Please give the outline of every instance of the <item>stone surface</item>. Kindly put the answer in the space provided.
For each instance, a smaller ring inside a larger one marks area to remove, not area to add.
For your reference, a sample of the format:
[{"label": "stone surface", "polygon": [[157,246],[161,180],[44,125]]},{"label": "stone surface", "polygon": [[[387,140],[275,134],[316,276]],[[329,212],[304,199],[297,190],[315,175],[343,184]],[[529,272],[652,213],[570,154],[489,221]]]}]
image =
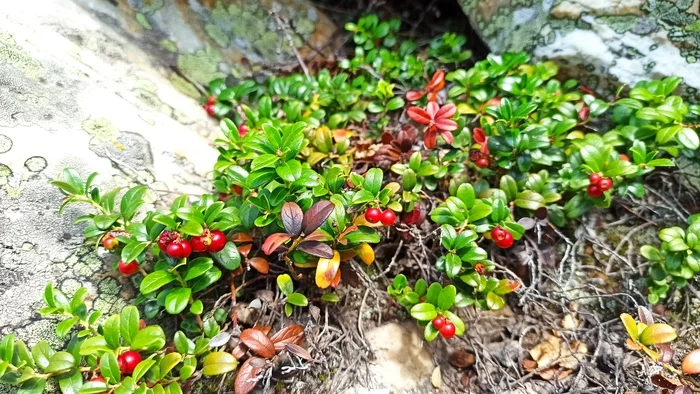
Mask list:
[{"label": "stone surface", "polygon": [[661,78],[671,75],[683,77],[685,81],[685,95],[695,101],[700,100],[700,6],[698,0],[469,0],[459,0],[475,29],[494,52],[527,51],[539,59],[552,59],[560,65],[565,76],[579,79],[586,85],[610,96],[620,84],[633,84],[642,79]]},{"label": "stone surface", "polygon": [[432,392],[431,376],[435,368],[435,364],[431,355],[425,348],[427,343],[423,340],[420,330],[411,321],[405,324],[391,323],[373,329],[367,332],[365,336],[376,358],[370,369],[376,382],[380,383],[382,389],[392,393],[407,392],[413,392],[417,393]]}]

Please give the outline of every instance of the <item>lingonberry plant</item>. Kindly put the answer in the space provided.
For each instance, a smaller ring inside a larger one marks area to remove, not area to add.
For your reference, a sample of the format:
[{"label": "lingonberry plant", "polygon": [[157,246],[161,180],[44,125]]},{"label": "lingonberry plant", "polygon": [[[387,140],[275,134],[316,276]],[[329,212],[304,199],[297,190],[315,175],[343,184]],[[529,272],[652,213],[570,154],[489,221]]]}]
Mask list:
[{"label": "lingonberry plant", "polygon": [[[153,196],[146,185],[106,191],[93,186],[97,173],[83,180],[78,172],[69,168],[53,183],[66,196],[60,212],[68,204],[88,205],[92,212],[75,220],[83,225],[86,239],[116,256],[113,268],[131,279],[140,292],[134,301],[148,319],[172,315],[180,329],[171,338],[156,324],[142,327],[138,310],[133,306],[105,319],[82,302],[86,290],[80,290],[71,298],[48,285],[42,313],[66,318],[56,329],[61,338],[73,333],[65,351],[56,352],[42,341],[31,350],[10,335],[0,342],[0,376],[3,382],[20,385],[23,392],[41,392],[47,378],[56,377],[63,393],[180,393],[180,385],[201,378],[236,371],[235,393],[246,394],[262,379],[271,379],[270,369],[287,353],[306,361],[314,358],[302,347],[304,328],[286,321],[274,335],[269,326],[240,322],[235,306],[241,300],[251,301],[257,288],[275,283],[279,291],[268,301],[276,316],[292,317],[314,302],[338,302],[343,270],[355,259],[372,271],[376,244],[411,243],[434,256],[433,271],[425,273],[390,263],[396,276],[387,290],[423,328],[426,340],[464,335],[466,328],[459,311],[466,307],[497,311],[506,304],[505,296],[521,287],[516,277],[502,278],[490,253],[509,254],[535,225],[563,227],[595,207],[608,208],[615,196],[644,196],[643,177],[658,167],[674,166],[674,157],[694,155],[700,144],[695,130],[700,110],[674,94],[680,78],[638,83],[625,98],[622,88],[609,102],[572,80],[557,80],[558,67],[552,62],[531,63],[526,53],[491,55],[468,69],[460,68],[470,55],[463,36],[447,33],[426,44],[400,39],[400,20],[380,21],[374,14],[346,25],[356,45],[353,57],[312,75],[297,74],[235,81],[220,79],[210,82],[205,112],[220,119],[221,136],[216,142],[219,154],[213,173],[214,194],[175,197],[170,206],[144,210]],[[671,282],[680,288],[696,271],[697,222],[693,218],[689,230],[664,229],[661,251],[646,246],[642,253],[653,262],[650,301],[659,301]],[[632,338],[643,350],[662,341],[647,340],[638,324]],[[599,120],[607,114],[612,127]]]}]

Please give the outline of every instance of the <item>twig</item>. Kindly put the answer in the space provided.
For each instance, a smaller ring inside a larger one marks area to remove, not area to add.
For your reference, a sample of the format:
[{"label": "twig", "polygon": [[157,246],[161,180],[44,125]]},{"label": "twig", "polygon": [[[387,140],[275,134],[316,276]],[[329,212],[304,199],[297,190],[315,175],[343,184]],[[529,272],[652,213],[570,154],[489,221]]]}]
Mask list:
[{"label": "twig", "polygon": [[288,31],[287,25],[282,20],[274,10],[271,10],[270,13],[273,17],[285,36],[291,49],[295,55],[299,64],[303,71],[305,75],[307,80],[310,81],[310,76],[308,68],[305,63],[303,59],[297,50],[293,40],[291,36]]}]

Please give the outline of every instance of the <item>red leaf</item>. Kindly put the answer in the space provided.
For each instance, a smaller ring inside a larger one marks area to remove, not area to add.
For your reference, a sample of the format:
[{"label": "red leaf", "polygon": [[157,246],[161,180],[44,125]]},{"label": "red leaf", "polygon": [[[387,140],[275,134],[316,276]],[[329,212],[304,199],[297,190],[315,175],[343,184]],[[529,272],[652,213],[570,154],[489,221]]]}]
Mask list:
[{"label": "red leaf", "polygon": [[302,251],[313,256],[325,258],[333,258],[333,249],[328,245],[324,243],[317,241],[305,241],[298,245],[297,249]]},{"label": "red leaf", "polygon": [[280,351],[284,349],[286,344],[292,343],[293,344],[301,344],[304,340],[304,329],[302,326],[294,324],[295,325],[290,325],[283,328],[270,337],[270,339],[274,344],[275,350]]},{"label": "red leaf", "polygon": [[234,390],[235,394],[248,394],[253,390],[260,379],[260,373],[263,369],[254,365],[259,365],[258,362],[263,360],[257,357],[251,357],[242,364],[238,371],[234,384]]},{"label": "red leaf", "polygon": [[416,106],[408,107],[407,114],[409,118],[417,123],[425,125],[429,124],[431,121],[431,117],[425,110],[421,108]]},{"label": "red leaf", "polygon": [[406,94],[406,99],[410,101],[417,101],[421,99],[425,93],[424,92],[416,91],[408,91]]},{"label": "red leaf", "polygon": [[301,231],[302,226],[302,222],[304,214],[300,207],[296,203],[292,202],[287,202],[283,204],[281,212],[281,217],[284,227],[288,234],[298,236]]},{"label": "red leaf", "polygon": [[437,93],[431,92],[427,95],[429,103],[430,102],[437,102],[438,98],[438,97]]},{"label": "red leaf", "polygon": [[296,355],[296,356],[309,361],[313,361],[313,357],[311,355],[307,350],[300,346],[295,344],[289,343],[285,345],[285,350],[286,350],[292,354]]},{"label": "red leaf", "polygon": [[476,143],[481,144],[485,144],[487,140],[486,137],[484,130],[480,128],[474,128],[473,131],[473,138]]},{"label": "red leaf", "polygon": [[267,260],[261,257],[255,257],[248,260],[248,264],[257,270],[260,274],[265,274],[269,273],[269,264]]},{"label": "red leaf", "polygon": [[437,143],[437,132],[434,130],[430,129],[425,131],[424,139],[424,143],[427,149],[433,149],[436,147]]},{"label": "red leaf", "polygon": [[284,233],[274,233],[269,236],[265,241],[261,249],[265,254],[269,255],[277,249],[281,245],[288,240],[291,239],[291,235]]},{"label": "red leaf", "polygon": [[445,131],[444,131],[439,134],[442,136],[446,143],[451,145],[454,139],[454,138],[451,132]]},{"label": "red leaf", "polygon": [[302,223],[302,226],[304,234],[311,234],[325,222],[331,214],[335,208],[334,204],[329,201],[319,201],[312,206],[304,215]]},{"label": "red leaf", "polygon": [[432,92],[436,92],[443,89],[445,84],[445,71],[441,69],[435,72],[431,80],[427,86],[426,85],[426,89]]},{"label": "red leaf", "polygon": [[275,349],[274,345],[268,337],[261,330],[255,329],[245,329],[240,336],[240,340],[255,353],[260,356],[266,358],[272,358],[275,354]]},{"label": "red leaf", "polygon": [[453,131],[457,129],[458,125],[455,121],[448,119],[441,118],[441,119],[436,119],[435,124],[437,128],[443,131]]},{"label": "red leaf", "polygon": [[442,118],[448,119],[455,115],[457,111],[457,107],[453,104],[447,104],[442,107],[435,113],[435,119]]}]

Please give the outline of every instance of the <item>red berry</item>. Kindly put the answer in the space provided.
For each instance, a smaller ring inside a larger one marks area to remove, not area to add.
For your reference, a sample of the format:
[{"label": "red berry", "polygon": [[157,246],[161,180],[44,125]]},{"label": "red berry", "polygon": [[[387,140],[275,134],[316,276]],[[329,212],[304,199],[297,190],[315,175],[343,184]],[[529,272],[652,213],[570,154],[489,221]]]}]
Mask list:
[{"label": "red berry", "polygon": [[588,195],[594,198],[596,198],[600,197],[603,193],[603,192],[602,188],[598,185],[589,185],[587,191]]},{"label": "red berry", "polygon": [[394,224],[396,220],[396,216],[394,212],[390,209],[388,209],[381,213],[381,223],[386,226],[390,226]]},{"label": "red berry", "polygon": [[423,217],[421,209],[416,205],[413,210],[409,212],[404,213],[402,216],[402,222],[408,225],[417,225],[423,222]]},{"label": "red berry", "polygon": [[203,252],[207,250],[211,244],[211,238],[205,234],[201,236],[195,236],[190,239],[191,247],[194,252]]},{"label": "red berry", "polygon": [[502,99],[499,97],[495,97],[488,100],[485,105],[488,106],[500,106]]},{"label": "red berry", "polygon": [[629,162],[630,160],[629,156],[625,154],[620,154],[619,157],[620,160],[624,161]]},{"label": "red berry", "polygon": [[238,131],[240,136],[242,137],[246,135],[248,131],[248,128],[245,123],[242,123],[242,124],[238,126]]},{"label": "red berry", "polygon": [[146,328],[147,325],[144,319],[140,319],[139,322],[139,329],[143,329]]},{"label": "red berry", "polygon": [[119,245],[119,241],[113,236],[111,234],[107,234],[103,239],[103,247],[107,250],[111,251],[116,249]]},{"label": "red berry", "polygon": [[105,381],[104,377],[100,376],[96,376],[89,380],[92,382],[100,382],[105,383]]},{"label": "red berry", "polygon": [[127,265],[124,261],[120,261],[118,265],[118,270],[123,274],[129,276],[137,272],[139,268],[138,262],[135,260],[128,264]]},{"label": "red berry", "polygon": [[181,243],[179,242],[172,242],[174,243],[170,243],[167,247],[166,253],[169,257],[174,258],[182,258],[183,252],[183,248]]},{"label": "red berry", "polygon": [[[126,367],[126,363],[124,359],[120,356],[117,357],[118,366],[121,372],[124,373],[125,373]],[[98,363],[99,365],[99,360]]]},{"label": "red berry", "polygon": [[169,231],[164,231],[159,237],[157,242],[159,247],[161,251],[166,252],[167,250],[168,245],[169,245],[173,242],[174,242],[177,237],[176,233]]},{"label": "red berry", "polygon": [[578,117],[580,121],[585,121],[589,118],[590,112],[590,108],[588,107],[582,107],[578,112]]},{"label": "red berry", "polygon": [[[142,359],[140,353],[133,351],[127,351],[118,357],[118,363],[120,367],[121,372],[125,374],[131,374],[139,363],[140,363]],[[119,364],[119,359],[121,359],[123,363]]]},{"label": "red berry", "polygon": [[364,215],[366,220],[370,223],[377,223],[381,220],[382,214],[382,212],[377,208],[370,208],[366,210],[365,215]]},{"label": "red berry", "polygon": [[219,230],[211,231],[211,242],[208,248],[209,252],[215,253],[223,250],[226,244],[227,240],[225,234]]},{"label": "red berry", "polygon": [[507,232],[507,231],[502,228],[498,226],[495,226],[491,231],[491,238],[495,241],[501,241],[505,239]]},{"label": "red berry", "polygon": [[204,106],[204,108],[209,116],[215,116],[216,113],[215,112],[214,105],[210,104],[208,104]]},{"label": "red berry", "polygon": [[183,240],[182,242],[181,240],[182,254],[181,258],[187,258],[192,252],[192,248],[190,242]]},{"label": "red berry", "polygon": [[481,263],[477,264],[474,267],[475,272],[481,275],[482,275],[486,272],[486,268],[484,264],[479,264]]},{"label": "red berry", "polygon": [[233,189],[234,193],[238,195],[242,195],[243,194],[243,190],[241,186],[235,185],[234,184]]},{"label": "red berry", "polygon": [[602,176],[597,173],[592,173],[590,174],[589,175],[589,181],[591,185],[595,185],[599,184],[602,178]]},{"label": "red berry", "polygon": [[456,329],[453,323],[452,323],[448,321],[439,330],[440,333],[443,337],[447,339],[451,338],[455,335]]},{"label": "red berry", "polygon": [[445,321],[444,317],[440,316],[438,316],[432,320],[432,323],[435,328],[439,330],[445,325]]},{"label": "red berry", "polygon": [[498,247],[504,249],[510,248],[513,244],[514,243],[514,239],[511,233],[504,230],[504,234],[505,233],[501,239],[496,239],[495,242]]},{"label": "red berry", "polygon": [[208,96],[207,103],[208,105],[212,105],[216,103],[217,99],[215,96],[210,96],[209,98]]},{"label": "red berry", "polygon": [[602,191],[606,191],[610,189],[613,185],[613,182],[611,178],[603,178],[600,182],[600,184],[599,185],[602,190]]},{"label": "red berry", "polygon": [[489,160],[486,158],[480,158],[475,161],[475,165],[480,168],[487,168],[489,165]]}]

